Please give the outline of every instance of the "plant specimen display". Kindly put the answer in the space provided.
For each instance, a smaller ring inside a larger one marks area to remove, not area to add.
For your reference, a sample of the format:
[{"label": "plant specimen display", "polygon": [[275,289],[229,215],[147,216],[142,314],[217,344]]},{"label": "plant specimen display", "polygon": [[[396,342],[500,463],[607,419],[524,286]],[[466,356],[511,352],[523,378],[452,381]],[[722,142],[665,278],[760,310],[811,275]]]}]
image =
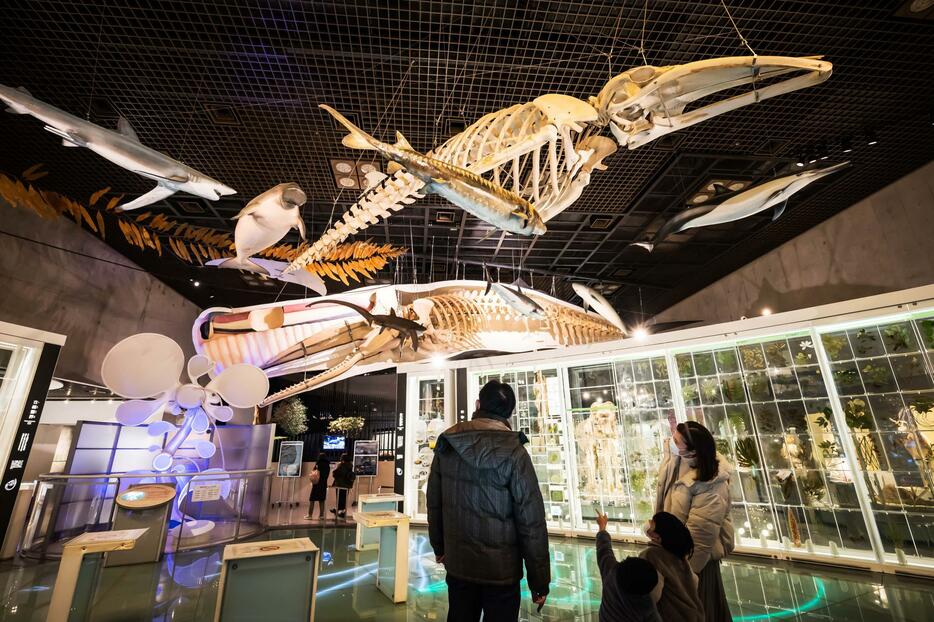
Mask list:
[{"label": "plant specimen display", "polygon": [[737,463],[740,467],[747,468],[756,468],[760,466],[760,460],[757,446],[754,438],[750,437],[747,437],[736,440],[735,444],[735,448]]},{"label": "plant specimen display", "polygon": [[848,343],[845,334],[825,334],[821,336],[821,340],[828,357],[832,360],[838,360],[845,348],[848,348]]},{"label": "plant specimen display", "polygon": [[334,433],[349,436],[356,436],[362,431],[365,424],[364,417],[339,417],[329,422],[328,427],[328,431]]},{"label": "plant specimen display", "polygon": [[307,421],[307,408],[301,400],[297,398],[290,398],[281,402],[274,407],[272,413],[272,421],[277,424],[286,435],[295,436],[303,433],[308,430]]}]

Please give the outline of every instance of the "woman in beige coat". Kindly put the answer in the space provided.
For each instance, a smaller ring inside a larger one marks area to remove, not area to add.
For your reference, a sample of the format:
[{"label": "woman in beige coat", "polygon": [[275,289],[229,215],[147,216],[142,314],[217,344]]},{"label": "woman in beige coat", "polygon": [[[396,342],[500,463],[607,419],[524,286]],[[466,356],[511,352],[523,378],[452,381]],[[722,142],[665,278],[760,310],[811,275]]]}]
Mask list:
[{"label": "woman in beige coat", "polygon": [[683,522],[689,530],[694,542],[694,553],[690,560],[691,569],[699,576],[699,595],[703,605],[707,622],[731,622],[731,618],[720,572],[720,560],[733,550],[733,531],[730,516],[731,507],[729,485],[732,467],[723,457],[717,455],[714,439],[709,431],[697,422],[690,421],[673,427],[671,442],[661,466],[658,481],[656,512],[669,512]]}]

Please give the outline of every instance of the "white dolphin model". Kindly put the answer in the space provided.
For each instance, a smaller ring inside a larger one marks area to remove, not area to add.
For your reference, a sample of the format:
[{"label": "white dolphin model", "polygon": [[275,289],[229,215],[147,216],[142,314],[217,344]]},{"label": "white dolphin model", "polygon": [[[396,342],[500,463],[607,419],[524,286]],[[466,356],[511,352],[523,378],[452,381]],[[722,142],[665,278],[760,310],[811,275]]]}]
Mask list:
[{"label": "white dolphin model", "polygon": [[24,89],[14,89],[0,84],[0,99],[9,106],[8,111],[20,114],[28,114],[46,123],[45,130],[62,137],[64,147],[85,147],[127,170],[157,182],[157,186],[149,192],[121,206],[122,210],[130,210],[157,202],[180,191],[213,201],[222,196],[236,194],[235,190],[153,149],[141,144],[135,132],[127,120],[121,117],[118,122],[118,131],[109,130],[70,114],[34,98]]},{"label": "white dolphin model", "polygon": [[584,309],[591,309],[615,326],[625,334],[628,334],[628,330],[622,320],[608,300],[598,292],[591,288],[581,283],[571,283],[572,289],[582,298]]},{"label": "white dolphin model", "polygon": [[303,240],[306,238],[305,224],[300,213],[300,207],[305,204],[307,197],[303,190],[294,182],[286,182],[273,187],[252,199],[233,219],[237,221],[234,234],[236,257],[225,260],[219,267],[243,270],[269,275],[264,267],[251,260],[251,256],[277,243],[294,227],[298,230]]}]

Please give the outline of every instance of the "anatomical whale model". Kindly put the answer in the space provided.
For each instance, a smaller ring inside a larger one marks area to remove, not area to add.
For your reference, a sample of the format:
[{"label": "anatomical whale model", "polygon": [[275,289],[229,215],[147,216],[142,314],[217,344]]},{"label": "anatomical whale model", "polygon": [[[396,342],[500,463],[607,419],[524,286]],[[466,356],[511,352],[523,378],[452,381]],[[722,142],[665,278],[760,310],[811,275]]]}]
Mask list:
[{"label": "anatomical whale model", "polygon": [[[267,404],[347,377],[393,367],[400,363],[428,361],[478,352],[520,352],[602,342],[625,338],[623,332],[600,316],[537,291],[523,290],[541,309],[540,319],[524,316],[494,292],[486,293],[486,281],[458,280],[423,284],[371,286],[320,298],[283,302],[235,309],[213,308],[201,313],[192,330],[195,349],[218,363],[220,368],[241,363],[255,364],[271,377],[297,373],[307,374],[309,378],[265,398]],[[253,320],[258,313],[276,318],[276,322],[257,328]]]},{"label": "anatomical whale model", "polygon": [[34,98],[24,89],[14,89],[0,84],[0,99],[8,105],[8,111],[19,114],[28,114],[46,123],[44,129],[61,137],[65,147],[85,147],[126,170],[156,181],[155,189],[119,207],[124,210],[131,210],[157,202],[180,191],[213,201],[220,197],[235,194],[235,190],[153,149],[141,144],[135,132],[127,120],[121,117],[118,123],[118,131],[109,130],[70,114]]},{"label": "anatomical whale model", "polygon": [[[665,135],[736,109],[824,82],[832,74],[832,64],[817,57],[743,56],[710,59],[666,67],[641,66],[613,77],[596,96],[587,101],[561,94],[550,94],[487,114],[425,156],[479,174],[534,204],[543,222],[547,222],[575,202],[590,182],[594,172],[607,169],[604,161],[615,153],[618,145],[632,150]],[[322,259],[341,242],[416,201],[426,182],[405,168],[391,173],[384,181],[369,188],[337,222],[290,263],[289,271]],[[599,134],[608,128],[615,140]]]},{"label": "anatomical whale model", "polygon": [[651,251],[669,236],[689,229],[726,223],[742,219],[774,207],[773,222],[782,215],[789,198],[815,181],[849,166],[849,161],[828,167],[803,171],[771,180],[747,189],[728,194],[722,193],[709,203],[684,210],[665,223],[656,233],[650,241],[633,243],[632,246],[638,246]]}]

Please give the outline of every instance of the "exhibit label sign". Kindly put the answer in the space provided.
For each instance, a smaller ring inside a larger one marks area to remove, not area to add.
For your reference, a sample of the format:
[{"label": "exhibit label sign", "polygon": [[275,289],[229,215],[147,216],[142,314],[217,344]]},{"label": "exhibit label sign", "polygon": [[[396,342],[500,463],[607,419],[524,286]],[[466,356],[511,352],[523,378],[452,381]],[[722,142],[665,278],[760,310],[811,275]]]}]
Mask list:
[{"label": "exhibit label sign", "polygon": [[303,446],[303,441],[283,441],[280,446],[279,458],[277,476],[282,478],[293,477],[299,477],[301,473]]},{"label": "exhibit label sign", "polygon": [[191,488],[191,502],[203,502],[219,500],[221,495],[221,488],[219,483],[215,482],[216,483],[200,484],[193,484]]},{"label": "exhibit label sign", "polygon": [[36,431],[60,351],[62,346],[47,343],[43,345],[28,394],[12,444],[8,460],[5,466],[0,491],[0,533],[6,533],[21,483],[27,460],[36,435]]},{"label": "exhibit label sign", "polygon": [[375,440],[357,440],[354,444],[353,464],[354,472],[357,476],[371,477],[377,475],[378,451],[378,442]]}]

